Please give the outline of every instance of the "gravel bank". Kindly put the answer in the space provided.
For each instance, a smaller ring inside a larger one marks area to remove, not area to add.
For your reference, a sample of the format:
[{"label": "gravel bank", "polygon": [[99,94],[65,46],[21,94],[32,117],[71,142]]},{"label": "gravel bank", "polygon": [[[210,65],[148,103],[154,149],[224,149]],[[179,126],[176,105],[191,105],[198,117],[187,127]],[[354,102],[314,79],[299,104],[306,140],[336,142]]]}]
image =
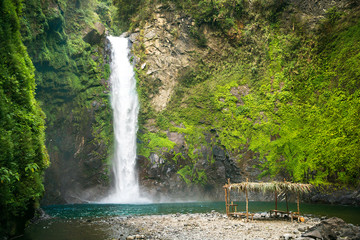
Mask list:
[{"label": "gravel bank", "polygon": [[[175,239],[184,240],[224,239],[228,240],[235,239],[250,240],[273,239],[306,239],[301,237],[301,234],[307,230],[320,222],[320,219],[314,218],[307,218],[305,223],[293,223],[289,220],[281,219],[275,219],[263,218],[259,213],[252,222],[247,222],[237,219],[229,219],[226,215],[214,212],[203,214],[183,214],[161,215],[142,216],[122,218],[112,218],[111,221],[115,232],[114,239],[154,239],[171,240]],[[125,228],[131,231],[124,235],[121,230]]]}]

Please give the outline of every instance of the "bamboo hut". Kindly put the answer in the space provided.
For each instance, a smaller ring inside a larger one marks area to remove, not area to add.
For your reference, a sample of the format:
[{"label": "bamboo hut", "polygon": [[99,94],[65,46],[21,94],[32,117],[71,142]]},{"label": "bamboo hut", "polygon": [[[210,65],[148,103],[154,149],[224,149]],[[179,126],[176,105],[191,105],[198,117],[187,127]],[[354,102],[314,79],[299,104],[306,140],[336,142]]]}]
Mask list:
[{"label": "bamboo hut", "polygon": [[[312,186],[311,184],[306,184],[286,182],[287,181],[281,182],[274,181],[272,182],[248,182],[248,181],[240,183],[230,183],[230,179],[228,179],[228,184],[224,185],[225,195],[226,213],[229,217],[232,216],[234,217],[239,216],[246,216],[247,221],[250,215],[252,219],[254,214],[249,213],[248,204],[248,191],[263,192],[273,192],[275,196],[275,209],[269,211],[271,216],[271,213],[280,214],[287,214],[291,215],[291,219],[297,218],[300,222],[300,194],[309,192]],[[231,200],[231,196],[230,194],[232,190],[236,190],[239,192],[244,192],[246,199],[246,213],[237,212],[237,204],[234,204]],[[289,212],[287,197],[287,193],[295,193],[297,196],[297,212]],[[277,204],[278,194],[283,194],[281,193],[285,194],[287,209],[286,211],[281,211],[277,209]]]}]

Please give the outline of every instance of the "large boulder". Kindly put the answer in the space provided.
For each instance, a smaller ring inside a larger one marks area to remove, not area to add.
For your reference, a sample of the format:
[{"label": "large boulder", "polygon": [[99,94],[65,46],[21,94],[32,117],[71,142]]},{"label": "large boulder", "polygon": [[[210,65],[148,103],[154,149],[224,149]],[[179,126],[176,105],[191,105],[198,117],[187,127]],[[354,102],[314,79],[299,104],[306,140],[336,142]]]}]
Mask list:
[{"label": "large boulder", "polygon": [[314,239],[333,240],[340,239],[347,239],[356,240],[360,239],[360,227],[357,227],[351,224],[346,224],[343,220],[339,218],[334,217],[329,219],[321,221],[320,223],[309,229],[306,233],[302,234],[302,237],[306,237]]}]

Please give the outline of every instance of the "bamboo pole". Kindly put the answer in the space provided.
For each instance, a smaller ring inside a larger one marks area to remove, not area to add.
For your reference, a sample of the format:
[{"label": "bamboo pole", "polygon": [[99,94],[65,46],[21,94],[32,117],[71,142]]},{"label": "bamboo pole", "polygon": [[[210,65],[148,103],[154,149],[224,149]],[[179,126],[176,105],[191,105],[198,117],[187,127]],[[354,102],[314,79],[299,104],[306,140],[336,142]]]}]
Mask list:
[{"label": "bamboo pole", "polygon": [[[275,210],[277,210],[277,191],[275,188]],[[277,211],[275,211],[275,216],[277,216]]]},{"label": "bamboo pole", "polygon": [[[229,189],[228,194],[228,202],[230,205],[231,201],[231,191],[229,187],[228,191]],[[230,178],[228,178],[228,185],[230,186],[231,185]]]},{"label": "bamboo pole", "polygon": [[[248,196],[247,185],[245,189],[246,197],[246,218],[248,222],[248,215],[249,217],[248,210]],[[248,183],[248,178],[246,180]]]},{"label": "bamboo pole", "polygon": [[246,195],[246,218],[248,222],[248,215],[249,217],[248,210],[248,192],[246,187],[245,191]]},{"label": "bamboo pole", "polygon": [[227,188],[224,188],[225,192],[225,198],[226,212],[227,216],[229,216],[228,203],[227,199],[228,200],[227,192]]},{"label": "bamboo pole", "polygon": [[[285,194],[286,203],[287,213],[289,213],[288,200],[288,193],[286,189]],[[286,179],[284,177],[284,183],[286,183]]]},{"label": "bamboo pole", "polygon": [[297,196],[297,203],[298,217],[298,223],[300,220],[300,207],[299,209],[300,201],[300,194],[298,191]]}]

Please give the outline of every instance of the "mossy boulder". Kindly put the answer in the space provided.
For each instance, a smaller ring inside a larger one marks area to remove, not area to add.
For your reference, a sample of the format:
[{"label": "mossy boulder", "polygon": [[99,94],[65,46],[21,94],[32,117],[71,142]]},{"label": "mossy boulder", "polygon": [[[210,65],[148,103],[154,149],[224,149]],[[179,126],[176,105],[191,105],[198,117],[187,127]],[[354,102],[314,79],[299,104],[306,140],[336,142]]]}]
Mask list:
[{"label": "mossy boulder", "polygon": [[101,23],[97,22],[94,24],[94,28],[90,29],[86,34],[83,39],[83,40],[91,45],[93,45],[100,44],[106,36],[105,35],[105,26]]}]

